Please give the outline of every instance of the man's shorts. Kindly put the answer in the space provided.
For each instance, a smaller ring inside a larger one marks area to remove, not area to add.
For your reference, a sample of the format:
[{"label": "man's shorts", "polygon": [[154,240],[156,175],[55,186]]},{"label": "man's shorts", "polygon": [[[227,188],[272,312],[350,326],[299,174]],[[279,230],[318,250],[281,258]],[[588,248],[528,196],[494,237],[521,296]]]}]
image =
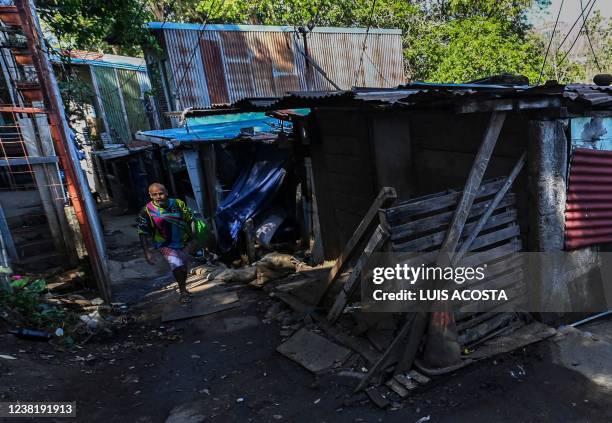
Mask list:
[{"label": "man's shorts", "polygon": [[189,271],[188,267],[190,262],[190,256],[181,249],[175,249],[167,247],[160,247],[159,251],[170,266],[171,270],[184,266]]}]

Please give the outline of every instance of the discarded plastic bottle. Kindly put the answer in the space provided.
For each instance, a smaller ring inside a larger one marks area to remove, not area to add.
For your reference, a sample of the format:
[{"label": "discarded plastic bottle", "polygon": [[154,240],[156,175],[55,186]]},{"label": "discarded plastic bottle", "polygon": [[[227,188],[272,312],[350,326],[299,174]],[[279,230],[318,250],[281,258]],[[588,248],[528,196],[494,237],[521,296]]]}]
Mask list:
[{"label": "discarded plastic bottle", "polygon": [[20,339],[36,341],[41,341],[45,342],[50,340],[52,338],[52,334],[42,331],[26,329],[22,329],[12,330],[7,331]]}]

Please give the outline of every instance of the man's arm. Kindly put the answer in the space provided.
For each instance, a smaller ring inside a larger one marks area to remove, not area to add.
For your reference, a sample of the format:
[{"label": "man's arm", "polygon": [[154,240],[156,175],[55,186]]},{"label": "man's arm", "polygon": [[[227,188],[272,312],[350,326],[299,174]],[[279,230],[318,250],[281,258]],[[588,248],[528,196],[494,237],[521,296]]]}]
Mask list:
[{"label": "man's arm", "polygon": [[152,252],[149,243],[148,236],[144,234],[140,234],[139,236],[144,255],[146,260],[149,264],[154,265],[156,262],[155,258]]},{"label": "man's arm", "polygon": [[151,251],[149,239],[152,235],[152,229],[150,225],[150,220],[145,210],[144,210],[137,216],[137,229],[139,236],[144,255],[147,262],[152,265],[155,264],[155,258]]}]

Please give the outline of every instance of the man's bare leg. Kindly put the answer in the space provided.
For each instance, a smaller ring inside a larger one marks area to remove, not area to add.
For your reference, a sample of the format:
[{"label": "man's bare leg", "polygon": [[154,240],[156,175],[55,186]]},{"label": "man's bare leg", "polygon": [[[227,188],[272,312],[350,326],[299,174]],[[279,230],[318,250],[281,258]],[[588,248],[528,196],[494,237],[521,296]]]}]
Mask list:
[{"label": "man's bare leg", "polygon": [[190,301],[189,293],[186,287],[187,271],[187,266],[182,266],[173,270],[173,274],[177,282],[179,287],[180,297],[180,301],[185,303]]}]

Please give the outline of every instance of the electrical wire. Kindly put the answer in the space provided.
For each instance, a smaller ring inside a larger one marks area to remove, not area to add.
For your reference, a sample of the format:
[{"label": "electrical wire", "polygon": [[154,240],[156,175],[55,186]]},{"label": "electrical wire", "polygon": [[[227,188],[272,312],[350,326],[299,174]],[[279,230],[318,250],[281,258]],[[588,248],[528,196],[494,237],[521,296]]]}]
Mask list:
[{"label": "electrical wire", "polygon": [[535,85],[539,85],[544,71],[545,65],[555,34],[556,30],[559,20],[562,9],[564,4],[564,0],[562,0],[559,9],[553,29],[550,38],[546,51],[545,55],[543,59],[542,65],[538,79],[538,81]]},{"label": "electrical wire", "polygon": [[576,19],[561,42],[557,47],[557,52],[562,47],[565,42],[569,37],[571,35],[572,31],[577,24],[580,19],[583,15],[584,11],[591,6],[592,2],[594,4],[595,0],[589,0],[587,4],[584,8],[581,9],[581,13],[580,14]]},{"label": "electrical wire", "polygon": [[589,10],[584,18],[583,23],[580,28],[570,47],[562,58],[557,64],[557,66],[561,65],[565,59],[570,53],[572,49],[577,41],[583,28],[584,28],[587,21],[587,19],[593,8],[597,0],[593,0]]},{"label": "electrical wire", "polygon": [[[175,86],[175,93],[178,95],[181,86],[194,59],[196,52],[200,45],[201,40],[204,34],[204,30],[213,11],[215,0],[212,0],[210,8],[205,16],[204,21],[198,31],[198,37],[190,55],[189,60],[187,64],[184,68],[182,75],[178,82]],[[221,0],[221,2],[217,11],[223,7],[225,0]]]},{"label": "electrical wire", "polygon": [[[595,62],[597,68],[599,72],[601,72],[601,68],[599,64],[599,61],[592,44],[588,28],[588,25],[586,25],[586,17],[584,17],[585,31],[586,36]],[[580,0],[581,10],[583,7],[583,0]]]},{"label": "electrical wire", "polygon": [[369,34],[371,27],[375,8],[377,0],[372,0],[372,5],[369,18],[368,26],[366,30],[366,35],[365,35],[363,44],[358,68],[355,73],[354,81],[353,86],[355,86],[360,72],[363,64],[363,56],[367,45],[366,45]]}]

